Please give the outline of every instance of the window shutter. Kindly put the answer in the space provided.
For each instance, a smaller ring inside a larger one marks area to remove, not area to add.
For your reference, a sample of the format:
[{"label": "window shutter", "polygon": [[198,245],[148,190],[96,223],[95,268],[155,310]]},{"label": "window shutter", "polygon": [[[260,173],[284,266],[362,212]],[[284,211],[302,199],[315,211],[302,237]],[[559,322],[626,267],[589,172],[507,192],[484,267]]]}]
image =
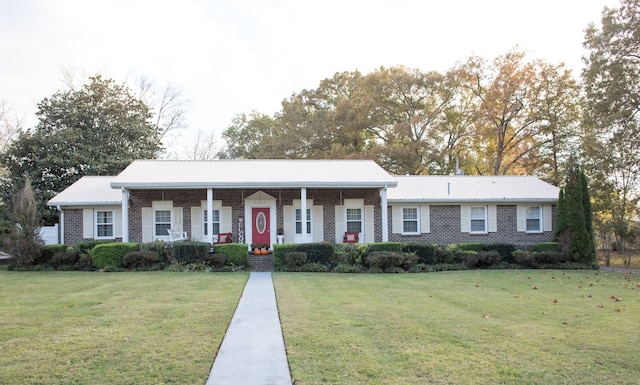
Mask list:
[{"label": "window shutter", "polygon": [[203,222],[202,207],[191,207],[191,236],[194,241],[205,241],[202,239],[204,232],[203,226]]},{"label": "window shutter", "polygon": [[153,242],[153,209],[148,207],[144,207],[146,208],[142,208],[142,242]]},{"label": "window shutter", "polygon": [[173,213],[174,218],[172,218],[172,230],[175,231],[181,232],[185,231],[183,227],[183,208],[181,207],[178,207],[174,208]]},{"label": "window shutter", "polygon": [[552,231],[552,209],[551,205],[543,205],[543,231]]},{"label": "window shutter", "polygon": [[118,209],[113,210],[114,220],[113,229],[113,233],[115,238],[122,238],[122,211],[120,208]]},{"label": "window shutter", "polygon": [[341,205],[336,205],[335,208],[335,239],[336,243],[343,243],[344,238],[345,226],[346,226],[345,221],[345,207]]},{"label": "window shutter", "polygon": [[294,239],[295,227],[294,219],[295,212],[293,206],[283,206],[284,243],[293,243]]},{"label": "window shutter", "polygon": [[488,205],[488,214],[487,212],[488,225],[487,223],[488,232],[497,232],[497,205]]},{"label": "window shutter", "polygon": [[392,206],[392,233],[399,234],[401,234],[403,230],[403,208],[404,207],[395,205],[396,206]]},{"label": "window shutter", "polygon": [[221,207],[220,212],[221,217],[220,230],[221,233],[225,233],[232,232],[233,228],[232,219],[232,208],[228,206],[224,206],[226,207]]},{"label": "window shutter", "polygon": [[313,227],[312,232],[313,230],[313,242],[320,242],[324,241],[324,236],[323,231],[324,233],[323,214],[323,206],[313,206],[313,215],[314,221],[312,225]]},{"label": "window shutter", "polygon": [[374,209],[374,205],[365,205],[364,216],[364,237],[366,243],[371,243],[375,242],[375,230]]},{"label": "window shutter", "polygon": [[520,232],[525,232],[526,230],[526,206],[524,205],[517,205],[517,231]]},{"label": "window shutter", "polygon": [[83,239],[94,239],[94,213],[93,209],[83,209]]},{"label": "window shutter", "polygon": [[461,205],[460,208],[461,228],[461,232],[465,233],[469,233],[470,231],[470,206],[466,205]]},{"label": "window shutter", "polygon": [[421,205],[420,208],[420,232],[423,233],[430,233],[430,209],[429,205]]}]

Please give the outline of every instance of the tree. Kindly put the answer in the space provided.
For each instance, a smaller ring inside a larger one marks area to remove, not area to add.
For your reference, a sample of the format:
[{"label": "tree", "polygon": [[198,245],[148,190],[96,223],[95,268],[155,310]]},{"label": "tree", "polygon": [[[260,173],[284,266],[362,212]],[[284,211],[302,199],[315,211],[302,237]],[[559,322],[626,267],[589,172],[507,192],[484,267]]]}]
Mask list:
[{"label": "tree", "polygon": [[38,212],[38,203],[35,192],[32,187],[29,177],[25,174],[24,179],[24,185],[18,194],[13,199],[9,218],[13,225],[4,242],[8,252],[14,257],[17,264],[22,266],[31,265],[40,253],[40,248],[43,243],[40,234],[40,216]]},{"label": "tree", "polygon": [[621,249],[634,238],[632,229],[636,227],[633,220],[638,210],[638,182],[640,175],[640,87],[640,25],[640,0],[622,0],[619,8],[604,8],[601,19],[601,25],[589,24],[585,34],[584,47],[588,50],[582,75],[584,83],[586,104],[584,122],[585,132],[582,145],[590,176],[596,185],[594,197],[595,221],[600,234],[612,231],[615,235],[617,247]]},{"label": "tree", "polygon": [[35,188],[44,199],[43,203],[84,175],[116,175],[135,159],[144,158],[155,158],[161,149],[156,132],[150,121],[152,116],[148,106],[133,96],[128,88],[97,75],[90,78],[88,83],[78,90],[56,92],[51,98],[46,98],[38,104],[37,116],[39,120],[37,127],[22,132],[3,156],[2,163],[9,173],[5,183],[5,197],[10,196],[25,174],[29,175]]},{"label": "tree", "polygon": [[156,137],[161,140],[167,136],[167,134],[183,129],[186,125],[186,116],[191,107],[191,102],[185,98],[180,88],[168,84],[164,89],[160,89],[149,79],[143,77],[138,81],[139,97],[146,105],[150,107],[153,113],[153,125]]},{"label": "tree", "polygon": [[[492,175],[532,173],[538,172],[544,165],[545,157],[541,156],[543,150],[547,152],[546,157],[556,158],[561,153],[560,146],[569,134],[563,133],[570,127],[577,117],[573,110],[577,104],[579,87],[563,65],[554,66],[541,60],[525,61],[525,53],[514,50],[489,62],[481,58],[473,57],[453,70],[461,81],[461,86],[470,91],[476,98],[473,122],[474,139],[472,149],[475,160],[474,168],[477,174]],[[551,165],[552,170],[557,170],[557,158]]]},{"label": "tree", "polygon": [[570,160],[564,189],[561,189],[557,211],[557,216],[556,225],[560,241],[563,245],[563,249],[568,255],[571,260],[577,262],[585,264],[591,264],[595,263],[595,247],[593,231],[590,197],[587,179],[585,174],[581,171],[573,158]]}]

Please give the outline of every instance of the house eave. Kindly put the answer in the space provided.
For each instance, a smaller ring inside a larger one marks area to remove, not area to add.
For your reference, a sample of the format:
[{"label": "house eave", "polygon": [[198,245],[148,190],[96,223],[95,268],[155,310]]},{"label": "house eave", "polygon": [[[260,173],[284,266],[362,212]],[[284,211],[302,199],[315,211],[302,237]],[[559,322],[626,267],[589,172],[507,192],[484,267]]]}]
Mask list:
[{"label": "house eave", "polygon": [[244,188],[248,189],[259,188],[267,189],[278,188],[298,188],[341,189],[378,189],[397,186],[397,182],[393,181],[385,182],[350,182],[346,183],[332,182],[288,182],[284,183],[280,182],[259,182],[237,183],[202,183],[198,182],[194,183],[185,182],[181,183],[127,183],[111,182],[111,188],[124,188],[130,190],[146,190],[169,189],[206,189],[210,188],[217,189],[233,189]]},{"label": "house eave", "polygon": [[557,204],[557,198],[552,199],[550,198],[513,198],[491,199],[409,199],[388,199],[388,203],[391,204],[395,203],[397,204],[401,203],[405,204],[418,203],[425,204],[423,203],[432,204],[471,204],[475,203],[490,204],[503,204],[507,203],[511,204],[524,203],[548,203]]}]

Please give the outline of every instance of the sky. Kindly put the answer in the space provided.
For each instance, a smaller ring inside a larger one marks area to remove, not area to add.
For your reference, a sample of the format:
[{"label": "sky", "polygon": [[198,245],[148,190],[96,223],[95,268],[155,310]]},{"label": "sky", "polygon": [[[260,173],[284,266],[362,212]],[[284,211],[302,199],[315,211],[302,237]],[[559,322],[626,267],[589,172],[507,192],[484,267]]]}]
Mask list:
[{"label": "sky", "polygon": [[379,68],[400,65],[425,71],[446,71],[471,56],[493,59],[515,48],[525,51],[529,59],[542,59],[552,64],[565,63],[578,79],[582,66],[584,30],[590,22],[599,26],[603,6],[618,7],[619,0],[261,0],[0,0],[0,97],[23,122],[25,127],[35,127],[37,103],[60,90],[66,90],[63,73],[76,73],[79,79],[97,73],[135,88],[137,80],[144,77],[160,87],[178,87],[190,102],[186,131],[169,145],[176,157],[192,142],[196,131],[222,133],[236,115],[256,111],[270,115],[278,111],[282,100],[305,89],[316,89],[321,80],[340,72],[357,70],[366,74]]}]

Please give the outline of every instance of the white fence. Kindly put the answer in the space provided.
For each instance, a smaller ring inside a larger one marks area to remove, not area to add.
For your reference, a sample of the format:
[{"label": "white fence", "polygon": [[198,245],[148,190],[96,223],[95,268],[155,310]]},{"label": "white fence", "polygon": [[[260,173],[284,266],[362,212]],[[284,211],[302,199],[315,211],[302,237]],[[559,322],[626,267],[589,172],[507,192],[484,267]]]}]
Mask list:
[{"label": "white fence", "polygon": [[59,224],[56,224],[52,226],[44,226],[40,228],[40,234],[46,245],[47,244],[57,244],[59,243],[59,239],[58,235],[59,233],[58,228]]}]

